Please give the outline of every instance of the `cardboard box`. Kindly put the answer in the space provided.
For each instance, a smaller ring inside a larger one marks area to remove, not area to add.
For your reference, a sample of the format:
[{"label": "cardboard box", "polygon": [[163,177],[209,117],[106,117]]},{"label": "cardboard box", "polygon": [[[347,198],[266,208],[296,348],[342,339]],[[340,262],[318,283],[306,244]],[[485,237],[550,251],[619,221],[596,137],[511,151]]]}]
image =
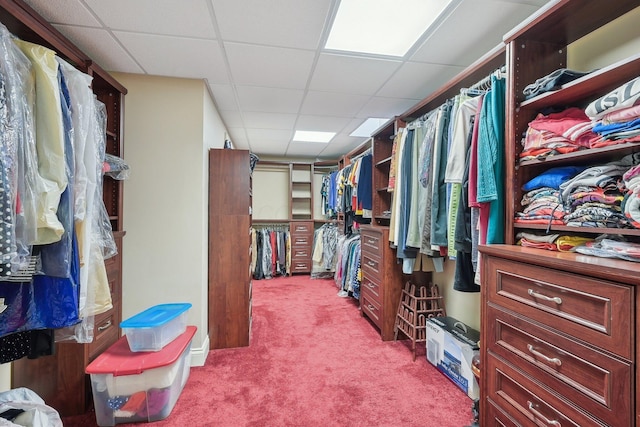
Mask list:
[{"label": "cardboard box", "polygon": [[479,331],[473,329],[452,317],[436,317],[427,319],[426,328],[426,356],[428,361],[449,378],[472,399],[477,399],[479,395],[479,387],[477,381],[472,372],[472,357],[479,352],[478,342],[480,337]]}]

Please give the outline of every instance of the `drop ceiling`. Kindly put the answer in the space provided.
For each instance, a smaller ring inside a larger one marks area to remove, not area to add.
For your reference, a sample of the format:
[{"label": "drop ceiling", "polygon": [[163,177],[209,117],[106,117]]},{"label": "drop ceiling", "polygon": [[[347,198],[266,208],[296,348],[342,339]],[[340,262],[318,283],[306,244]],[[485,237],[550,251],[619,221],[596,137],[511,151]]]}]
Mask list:
[{"label": "drop ceiling", "polygon": [[[205,80],[235,148],[248,149],[261,156],[334,159],[363,143],[365,138],[348,136],[368,117],[389,118],[403,113],[500,43],[503,35],[545,4],[547,0],[453,0],[441,17],[402,58],[331,52],[323,48],[340,0],[25,0],[29,5],[106,70],[118,72]],[[333,132],[337,135],[328,144],[292,142],[295,129]],[[388,25],[403,25],[400,21]]]}]

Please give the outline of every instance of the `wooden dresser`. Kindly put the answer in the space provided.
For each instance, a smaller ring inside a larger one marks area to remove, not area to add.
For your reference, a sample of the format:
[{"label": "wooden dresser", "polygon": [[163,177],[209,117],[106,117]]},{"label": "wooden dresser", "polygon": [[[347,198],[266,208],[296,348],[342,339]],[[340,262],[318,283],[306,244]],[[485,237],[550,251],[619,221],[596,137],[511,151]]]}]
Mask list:
[{"label": "wooden dresser", "polygon": [[597,425],[628,426],[635,425],[636,397],[635,391],[637,350],[635,345],[637,332],[635,309],[638,299],[635,285],[640,285],[640,277],[637,264],[570,253],[559,253],[505,245],[482,246],[482,332],[481,347],[483,351],[481,370],[485,406],[481,410],[486,425],[502,425],[497,421],[505,418],[518,425]]},{"label": "wooden dresser", "polygon": [[300,273],[310,273],[312,268],[312,259],[311,261],[314,230],[314,221],[292,221],[290,224],[291,250],[291,263],[290,272],[291,274]]},{"label": "wooden dresser", "polygon": [[384,227],[363,226],[361,230],[361,262],[362,276],[360,298],[362,314],[370,319],[380,330],[382,340],[387,341],[394,339],[394,325],[402,290],[402,273],[400,267],[395,261],[395,254],[389,245],[389,229]]}]

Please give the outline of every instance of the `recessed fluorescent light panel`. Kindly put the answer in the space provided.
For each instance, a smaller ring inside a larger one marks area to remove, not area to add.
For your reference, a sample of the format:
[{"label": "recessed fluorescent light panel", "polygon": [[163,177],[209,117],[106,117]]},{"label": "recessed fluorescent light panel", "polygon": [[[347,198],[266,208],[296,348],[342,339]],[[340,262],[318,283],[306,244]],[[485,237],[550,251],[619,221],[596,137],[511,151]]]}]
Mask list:
[{"label": "recessed fluorescent light panel", "polygon": [[369,118],[364,121],[361,125],[350,134],[350,136],[355,137],[370,137],[373,133],[375,131],[388,121],[390,119],[382,118]]},{"label": "recessed fluorescent light panel", "polygon": [[293,141],[300,142],[328,143],[336,134],[335,132],[306,131],[297,130],[294,135]]},{"label": "recessed fluorescent light panel", "polygon": [[325,46],[326,49],[392,56],[403,57],[416,42],[434,22],[452,0],[341,0],[332,28]]}]

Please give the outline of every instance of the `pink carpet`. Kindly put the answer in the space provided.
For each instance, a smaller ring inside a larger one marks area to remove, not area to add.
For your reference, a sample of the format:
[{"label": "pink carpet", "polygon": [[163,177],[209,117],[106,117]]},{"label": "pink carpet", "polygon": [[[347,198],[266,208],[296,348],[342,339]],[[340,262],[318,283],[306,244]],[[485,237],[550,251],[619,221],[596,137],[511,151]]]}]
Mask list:
[{"label": "pink carpet", "polygon": [[[339,298],[333,280],[310,279],[308,275],[253,281],[253,326],[250,347],[210,351],[205,367],[192,367],[189,379],[172,413],[164,420],[152,424],[159,426],[261,426],[300,426],[304,427],[327,426],[398,426],[461,427],[472,423],[471,399],[426,361],[423,348],[414,363],[408,341],[383,342],[378,332],[366,318],[361,317],[356,301],[350,298]],[[65,427],[97,425],[93,413],[65,419]],[[119,424],[126,427],[140,424]]]}]

